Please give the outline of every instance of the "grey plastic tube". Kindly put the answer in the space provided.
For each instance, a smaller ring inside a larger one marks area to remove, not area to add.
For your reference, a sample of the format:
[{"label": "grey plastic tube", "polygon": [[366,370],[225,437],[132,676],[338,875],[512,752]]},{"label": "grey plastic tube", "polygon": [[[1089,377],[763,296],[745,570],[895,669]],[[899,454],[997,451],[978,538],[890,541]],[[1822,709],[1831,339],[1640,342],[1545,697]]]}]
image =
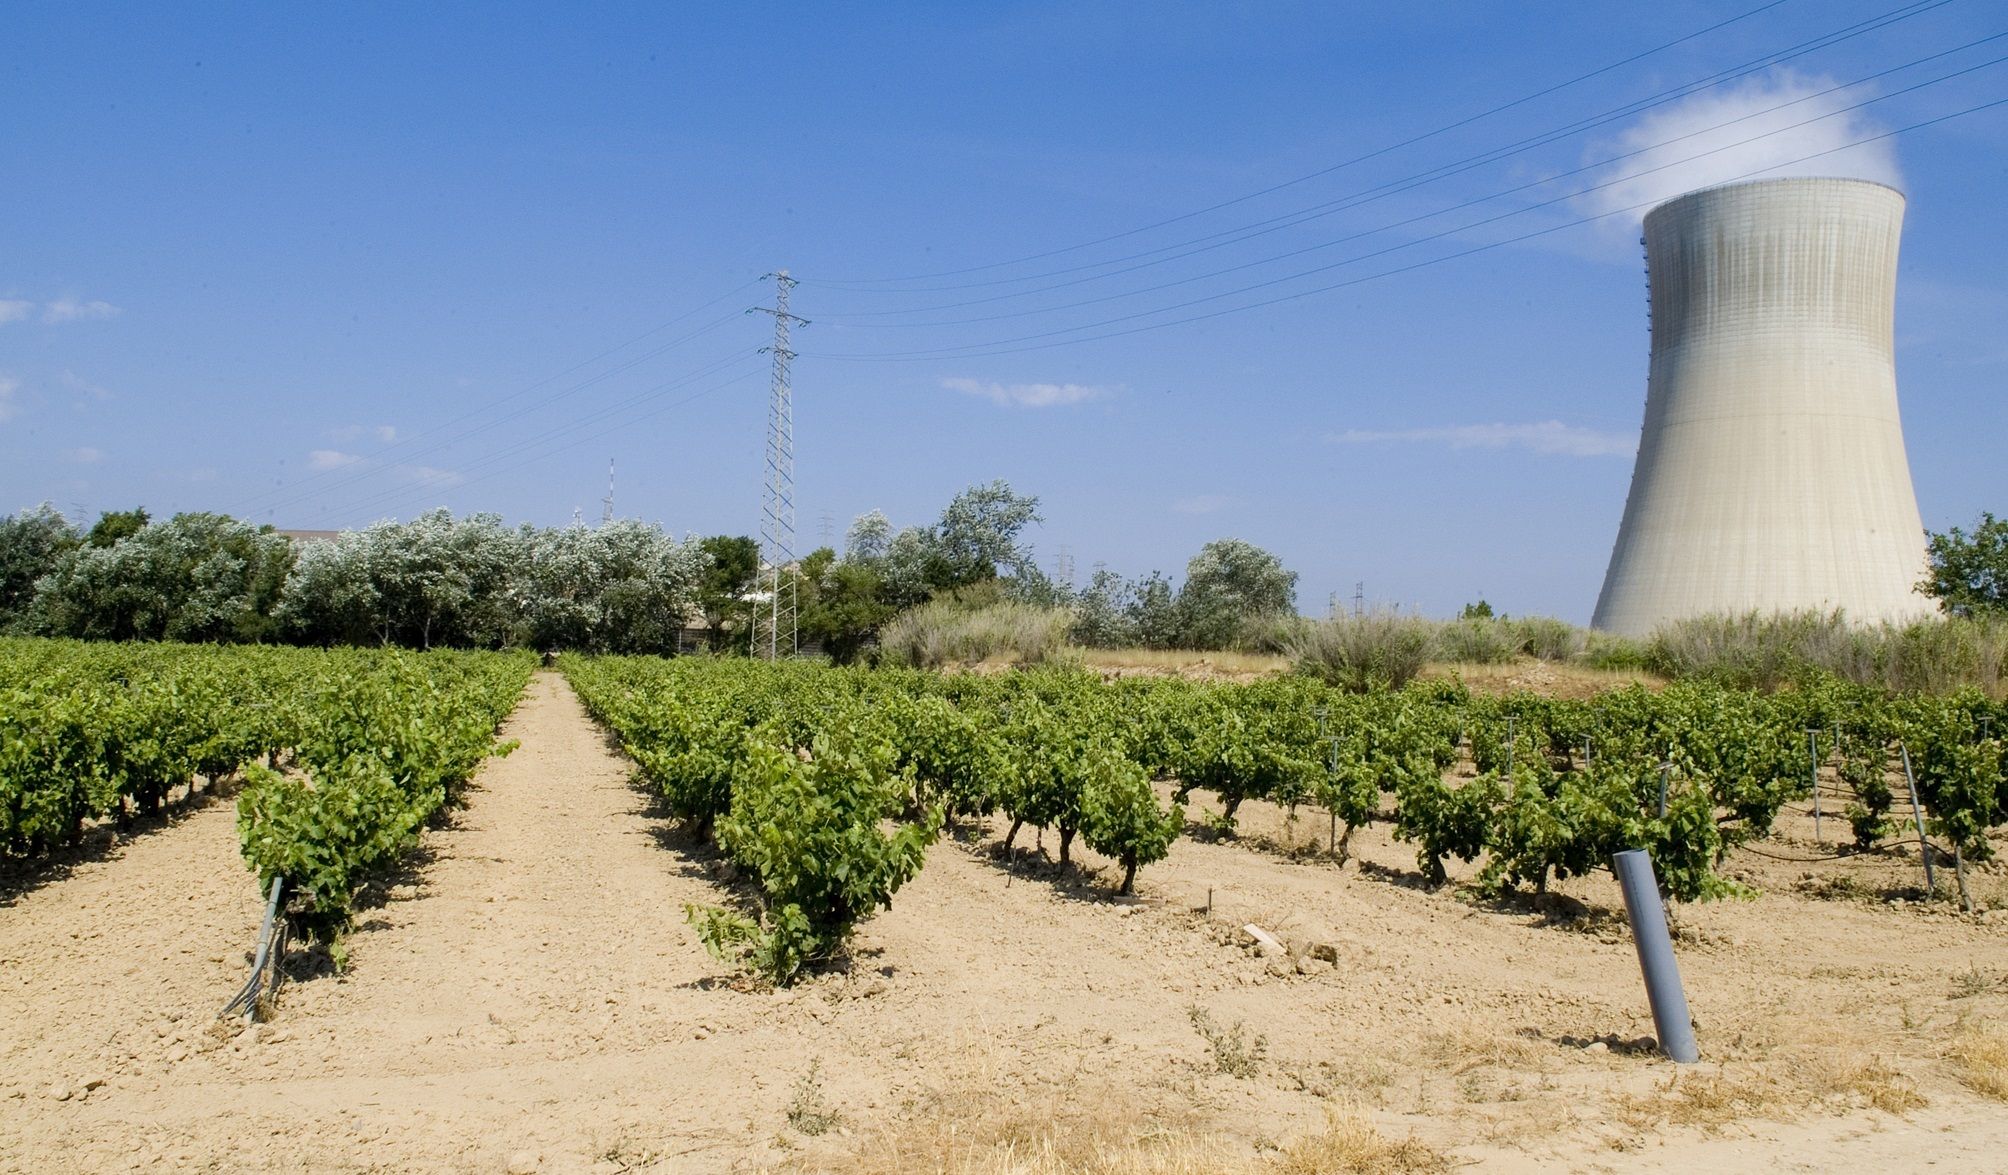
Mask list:
[{"label": "grey plastic tube", "polygon": [[1689,1010],[1674,957],[1651,859],[1646,850],[1636,849],[1614,853],[1611,866],[1619,881],[1644,978],[1660,1048],[1670,1059],[1683,1064],[1698,1062],[1699,1057]]}]

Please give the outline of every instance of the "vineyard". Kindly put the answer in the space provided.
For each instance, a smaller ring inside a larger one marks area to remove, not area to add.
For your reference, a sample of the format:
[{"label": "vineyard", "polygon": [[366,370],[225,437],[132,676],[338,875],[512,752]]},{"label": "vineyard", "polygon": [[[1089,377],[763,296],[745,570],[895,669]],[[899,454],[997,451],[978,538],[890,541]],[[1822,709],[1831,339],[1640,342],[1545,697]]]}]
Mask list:
[{"label": "vineyard", "polygon": [[514,704],[535,662],[528,654],[445,653],[101,644],[0,640],[0,845],[14,855],[34,855],[77,840],[89,820],[154,814],[173,791],[242,772],[246,781],[238,799],[241,848],[263,891],[274,877],[285,876],[296,894],[291,918],[314,937],[327,938],[347,924],[354,893],[365,880],[411,848],[423,823],[442,807],[492,749],[494,730]]},{"label": "vineyard", "polygon": [[[1227,684],[1044,668],[990,675],[685,658],[567,656],[541,675],[528,655],[0,641],[0,861],[13,881],[0,904],[0,1170],[384,1169],[591,1171],[1309,1171],[1653,1167],[1757,1170],[1807,1156],[1828,1166],[1900,1166],[1917,1146],[1973,1166],[1999,1150],[2008,954],[2001,943],[2004,709],[1976,694],[1905,696],[1825,681],[1768,694],[1689,683],[1568,700],[1434,682],[1360,694],[1290,675]],[[1651,849],[1676,921],[1704,1062],[1677,1072],[1639,1041],[1651,1028],[1606,863],[1631,846]],[[268,1022],[218,1024],[276,877],[291,927],[335,951],[299,951]],[[1286,941],[1279,956],[1241,931],[1252,922]]]},{"label": "vineyard", "polygon": [[[1649,849],[1668,897],[1692,902],[1742,891],[1718,871],[1730,849],[1768,836],[1784,804],[1809,798],[1826,763],[1850,786],[1843,814],[1859,851],[1905,835],[1924,838],[1953,862],[1965,897],[1965,863],[1989,857],[1988,831],[2008,822],[2008,781],[2002,751],[2008,715],[1978,693],[1901,699],[1833,681],[1775,695],[1683,683],[1656,694],[1637,686],[1578,703],[1524,695],[1483,697],[1444,683],[1359,695],[1293,677],[1226,686],[1147,678],[1104,683],[1092,675],[1055,669],[985,677],[694,660],[566,659],[566,673],[593,715],[611,728],[672,812],[731,856],[763,886],[758,922],[717,908],[693,912],[707,945],[782,982],[838,949],[858,918],[887,906],[947,819],[1005,814],[1007,854],[1026,825],[1057,834],[1059,865],[1068,866],[1075,838],[1121,865],[1120,893],[1131,892],[1137,869],[1162,858],[1187,821],[1181,803],[1202,789],[1221,805],[1207,830],[1231,836],[1239,807],[1250,799],[1329,814],[1328,852],[1342,860],[1357,829],[1381,821],[1414,850],[1420,875],[1441,884],[1447,859],[1483,862],[1480,890],[1535,889],[1603,867],[1623,848]],[[1895,796],[1916,794],[1916,821],[1892,810]],[[1172,789],[1168,806],[1151,783]]]}]

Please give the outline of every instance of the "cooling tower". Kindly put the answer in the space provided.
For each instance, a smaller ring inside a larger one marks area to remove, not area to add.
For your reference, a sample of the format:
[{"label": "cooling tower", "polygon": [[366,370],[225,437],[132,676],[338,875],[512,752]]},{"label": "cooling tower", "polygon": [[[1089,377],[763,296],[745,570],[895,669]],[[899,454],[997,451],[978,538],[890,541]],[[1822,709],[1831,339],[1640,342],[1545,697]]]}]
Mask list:
[{"label": "cooling tower", "polygon": [[1885,185],[1850,179],[1786,178],[1729,185],[1690,193],[1651,209],[1644,222],[1651,314],[1651,356],[1642,438],[1620,529],[1593,620],[1595,628],[1642,636],[1666,622],[1703,614],[1843,609],[1853,621],[1906,620],[1933,610],[1914,589],[1926,567],[1924,535],[1905,454],[1896,395],[1892,338],[1896,269],[1904,196]]}]

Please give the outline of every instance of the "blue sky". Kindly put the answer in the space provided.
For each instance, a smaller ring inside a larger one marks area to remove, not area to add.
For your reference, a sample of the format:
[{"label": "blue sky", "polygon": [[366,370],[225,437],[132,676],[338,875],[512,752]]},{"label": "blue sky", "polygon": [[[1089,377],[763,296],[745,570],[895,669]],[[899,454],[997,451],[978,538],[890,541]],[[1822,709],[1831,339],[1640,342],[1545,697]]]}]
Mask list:
[{"label": "blue sky", "polygon": [[48,500],[66,511],[216,509],[287,527],[340,527],[443,505],[547,524],[596,515],[612,456],[618,512],[698,533],[756,531],[767,391],[763,273],[795,273],[798,512],[804,547],[872,507],[901,523],[926,521],[963,485],[1000,478],[1042,499],[1041,562],[1176,573],[1204,541],[1233,534],[1270,548],[1301,574],[1299,606],[1317,612],[1333,592],[1443,614],[1482,594],[1503,610],[1588,620],[1621,512],[1643,400],[1648,341],[1634,203],[1818,153],[1791,170],[1892,179],[1911,195],[1899,288],[1898,367],[1911,462],[1926,525],[1941,529],[2007,506],[2008,368],[2008,105],[2008,67],[2008,13],[1973,1],[1642,5],[1031,4],[788,6],[16,6],[0,51],[0,512]]}]

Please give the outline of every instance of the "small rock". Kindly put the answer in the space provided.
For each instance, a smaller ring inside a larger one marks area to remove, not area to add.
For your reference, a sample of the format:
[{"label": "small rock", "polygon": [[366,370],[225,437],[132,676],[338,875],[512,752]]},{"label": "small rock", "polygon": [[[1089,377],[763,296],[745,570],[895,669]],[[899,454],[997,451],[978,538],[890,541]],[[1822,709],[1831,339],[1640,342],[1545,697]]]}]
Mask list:
[{"label": "small rock", "polygon": [[540,1169],[540,1160],[538,1155],[526,1151],[512,1154],[507,1162],[507,1169],[508,1175],[534,1175]]},{"label": "small rock", "polygon": [[1328,961],[1313,955],[1307,955],[1297,960],[1296,969],[1299,974],[1306,975],[1315,975],[1331,970],[1333,965]]},{"label": "small rock", "polygon": [[1271,957],[1266,968],[1267,974],[1281,978],[1295,973],[1296,967],[1285,957]]},{"label": "small rock", "polygon": [[167,1058],[170,1063],[179,1063],[186,1060],[190,1054],[189,1048],[184,1044],[176,1044],[167,1052]]},{"label": "small rock", "polygon": [[67,1083],[58,1082],[49,1088],[47,1095],[50,1099],[58,1101],[69,1101],[75,1093]]},{"label": "small rock", "polygon": [[890,985],[881,979],[876,979],[863,986],[859,993],[860,998],[871,998],[885,995],[891,990]]},{"label": "small rock", "polygon": [[693,1035],[694,1039],[699,1040],[704,1040],[709,1038],[712,1034],[711,1030],[707,1027],[701,1026],[694,1030]]},{"label": "small rock", "polygon": [[93,1077],[82,1082],[84,1091],[92,1091],[101,1087],[106,1083],[103,1077]]},{"label": "small rock", "polygon": [[1605,1054],[1609,1052],[1609,1045],[1600,1040],[1594,1041],[1584,1047],[1583,1052],[1590,1054]]},{"label": "small rock", "polygon": [[1338,961],[1338,953],[1335,945],[1327,943],[1318,943],[1312,945],[1309,952],[1310,956],[1336,965]]},{"label": "small rock", "polygon": [[247,1048],[256,1046],[259,1042],[262,1034],[261,1025],[254,1022],[246,1026],[237,1034],[233,1043],[238,1046]]}]

